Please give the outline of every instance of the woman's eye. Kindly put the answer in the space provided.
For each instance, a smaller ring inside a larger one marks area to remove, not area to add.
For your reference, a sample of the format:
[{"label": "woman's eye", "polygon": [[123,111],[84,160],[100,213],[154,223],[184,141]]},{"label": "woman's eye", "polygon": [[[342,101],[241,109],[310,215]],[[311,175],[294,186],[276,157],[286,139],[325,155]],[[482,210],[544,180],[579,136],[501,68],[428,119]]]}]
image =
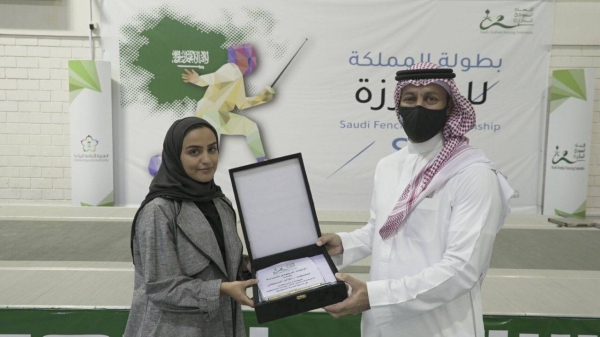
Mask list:
[{"label": "woman's eye", "polygon": [[217,148],[209,148],[209,152],[211,153],[215,153],[219,151],[218,150]]},{"label": "woman's eye", "polygon": [[189,151],[189,154],[193,156],[200,154],[198,153],[200,152],[196,150],[193,150]]}]

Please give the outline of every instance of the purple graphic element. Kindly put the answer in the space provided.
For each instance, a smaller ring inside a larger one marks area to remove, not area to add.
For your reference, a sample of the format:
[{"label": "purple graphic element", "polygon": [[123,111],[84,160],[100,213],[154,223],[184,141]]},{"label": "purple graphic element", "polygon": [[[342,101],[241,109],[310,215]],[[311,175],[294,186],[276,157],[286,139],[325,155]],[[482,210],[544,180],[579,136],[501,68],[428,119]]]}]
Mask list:
[{"label": "purple graphic element", "polygon": [[158,155],[151,157],[148,167],[148,169],[149,173],[153,176],[157,176],[156,175],[161,165],[162,161],[162,157],[161,155]]},{"label": "purple graphic element", "polygon": [[245,44],[229,46],[228,51],[228,63],[235,63],[241,71],[243,75],[248,75],[252,73],[255,69],[257,65],[257,60],[255,51],[251,44],[247,43]]}]

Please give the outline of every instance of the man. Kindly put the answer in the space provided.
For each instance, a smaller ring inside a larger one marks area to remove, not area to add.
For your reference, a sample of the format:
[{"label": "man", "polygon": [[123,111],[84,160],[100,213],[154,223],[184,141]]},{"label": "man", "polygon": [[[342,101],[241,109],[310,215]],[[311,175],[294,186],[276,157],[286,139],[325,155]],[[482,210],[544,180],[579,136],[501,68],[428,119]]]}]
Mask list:
[{"label": "man", "polygon": [[376,167],[370,219],[364,227],[350,233],[326,234],[317,240],[317,245],[325,245],[340,268],[372,255],[370,278],[366,283],[344,274],[337,274],[338,279],[351,286],[351,295],[344,301],[324,308],[335,317],[362,312],[362,336],[450,336],[484,336],[481,301],[481,285],[488,267],[495,237],[509,211],[507,202],[513,192],[502,175],[498,174],[481,150],[469,146],[465,133],[475,126],[475,115],[472,104],[459,93],[453,79],[455,75],[451,69],[442,69],[432,63],[420,63],[404,71],[397,72],[395,98],[397,115],[410,141],[407,147],[382,159]]}]

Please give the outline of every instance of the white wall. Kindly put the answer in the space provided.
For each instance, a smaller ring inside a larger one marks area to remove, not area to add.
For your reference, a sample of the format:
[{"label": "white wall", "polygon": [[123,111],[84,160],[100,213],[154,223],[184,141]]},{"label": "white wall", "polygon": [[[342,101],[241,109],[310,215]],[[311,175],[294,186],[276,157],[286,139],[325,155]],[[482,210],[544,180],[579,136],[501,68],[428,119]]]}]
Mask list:
[{"label": "white wall", "polygon": [[580,1],[564,0],[555,2],[555,15],[553,35],[553,44],[558,45],[572,45],[595,46],[600,45],[600,23],[598,19],[600,16],[600,0],[586,0]]},{"label": "white wall", "polygon": [[71,196],[70,173],[68,63],[68,59],[82,59],[90,57],[87,38],[67,37],[49,37],[0,35],[0,203],[39,204],[55,203],[68,204]]},{"label": "white wall", "polygon": [[[89,58],[87,27],[89,20],[88,0],[0,0],[0,204],[70,204],[71,191],[70,187],[69,105],[67,60]],[[550,70],[569,68],[597,68],[592,143],[592,155],[588,195],[588,213],[600,215],[600,19],[600,1],[556,1],[556,7]],[[95,40],[95,54],[97,59],[101,59],[99,44]],[[98,21],[99,15],[95,9],[94,21]]]},{"label": "white wall", "polygon": [[[86,0],[0,0],[0,34],[15,35],[50,36],[87,36],[89,32],[90,1]],[[92,4],[93,22],[98,22],[100,17],[98,6],[103,0],[93,0]]]}]

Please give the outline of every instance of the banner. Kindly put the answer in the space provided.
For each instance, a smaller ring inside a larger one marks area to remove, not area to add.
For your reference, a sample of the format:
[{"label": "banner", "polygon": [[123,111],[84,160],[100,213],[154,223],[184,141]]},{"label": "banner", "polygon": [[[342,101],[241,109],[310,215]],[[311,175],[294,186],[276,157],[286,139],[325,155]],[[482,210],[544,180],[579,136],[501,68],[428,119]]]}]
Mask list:
[{"label": "banner", "polygon": [[545,181],[544,203],[543,214],[570,217],[585,218],[588,184],[588,173],[591,151],[592,119],[593,115],[595,70],[590,69],[553,70],[553,83],[551,88]]},{"label": "banner", "polygon": [[69,71],[70,116],[72,203],[76,206],[114,206],[113,157],[111,68],[110,62],[102,61],[78,60],[69,60]]},{"label": "banner", "polygon": [[[29,309],[0,309],[0,337],[122,337],[126,326],[129,310],[121,310]],[[484,324],[487,337],[596,337],[600,336],[600,318],[550,317],[484,316]],[[320,337],[342,336],[347,337],[360,337],[360,325],[361,315],[345,316],[338,320],[323,312],[309,312],[260,325],[257,321],[254,311],[242,311],[247,336],[250,327],[268,327],[270,336],[285,337],[299,337],[303,336]]]},{"label": "banner", "polygon": [[542,157],[553,8],[553,1],[452,1],[388,0],[339,2],[334,0],[285,2],[269,0],[215,2],[194,0],[158,1],[128,1],[103,1],[102,41],[106,59],[113,64],[113,78],[120,84],[119,99],[115,100],[118,173],[116,198],[119,205],[138,205],[147,192],[150,181],[159,164],[164,134],[173,121],[184,116],[200,116],[212,122],[220,132],[221,147],[219,168],[215,180],[229,197],[233,196],[227,169],[302,151],[317,210],[367,212],[370,206],[374,169],[380,159],[407,145],[407,139],[394,112],[395,73],[419,62],[426,61],[454,69],[459,90],[474,104],[478,124],[468,135],[471,145],[482,148],[518,193],[511,203],[516,212],[540,213]]}]

